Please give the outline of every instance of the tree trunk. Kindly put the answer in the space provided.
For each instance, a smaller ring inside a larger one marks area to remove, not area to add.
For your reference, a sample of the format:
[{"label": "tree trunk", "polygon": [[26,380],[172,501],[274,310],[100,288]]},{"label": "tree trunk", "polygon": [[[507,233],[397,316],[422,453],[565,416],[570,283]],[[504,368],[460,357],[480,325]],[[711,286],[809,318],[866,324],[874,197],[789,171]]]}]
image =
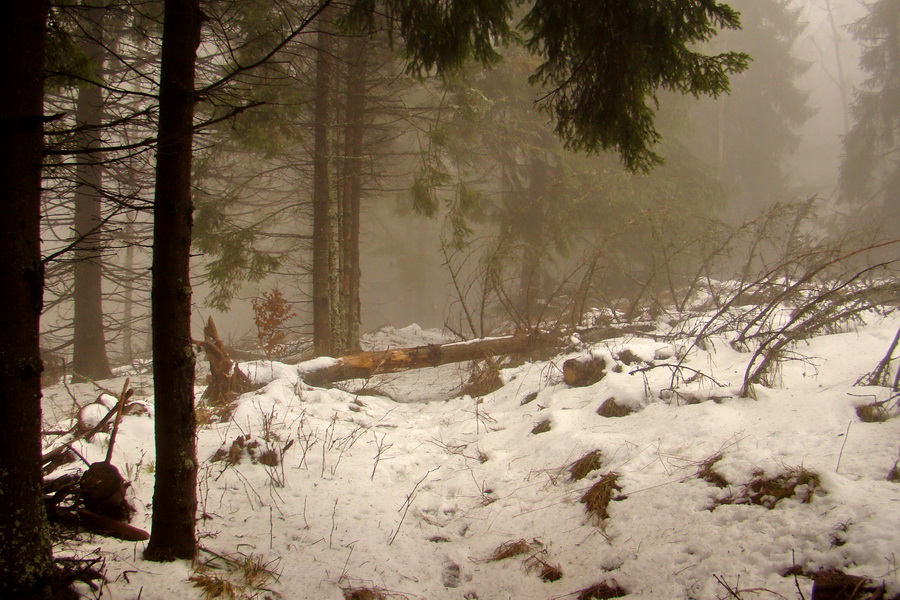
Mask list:
[{"label": "tree trunk", "polygon": [[0,222],[0,288],[4,293],[4,309],[0,313],[0,420],[5,428],[0,440],[0,546],[0,597],[28,599],[48,596],[47,584],[53,568],[50,541],[41,487],[41,400],[40,377],[42,366],[39,349],[39,320],[42,307],[43,272],[40,249],[40,192],[41,188],[43,73],[45,34],[48,3],[41,0],[8,4],[0,21],[0,52],[9,59],[4,75],[7,92],[0,95],[0,196],[4,204],[4,214]]},{"label": "tree trunk", "polygon": [[151,305],[155,396],[155,430],[156,468],[151,535],[143,557],[149,560],[164,561],[195,558],[197,550],[195,527],[197,470],[193,387],[194,379],[194,355],[191,336],[191,292],[189,272],[192,219],[191,176],[195,61],[200,39],[201,13],[198,0],[165,0],[159,99],[159,119],[155,198]]},{"label": "tree trunk", "polygon": [[360,351],[360,322],[361,318],[360,295],[361,270],[360,265],[360,218],[362,187],[362,158],[365,127],[366,89],[366,38],[356,36],[348,42],[348,64],[345,136],[345,157],[343,205],[344,209],[342,244],[342,267],[341,294],[345,318],[343,353]]},{"label": "tree trunk", "polygon": [[[74,249],[75,261],[73,292],[74,309],[72,369],[75,381],[89,381],[111,378],[112,374],[107,356],[104,332],[102,302],[102,258],[101,205],[102,167],[96,163],[100,155],[87,153],[80,157],[76,172],[76,187],[74,197],[74,233],[78,241]],[[76,112],[77,125],[84,130],[81,134],[82,146],[86,151],[101,147],[100,128],[102,124],[103,100],[101,86],[94,84],[83,84],[79,90]],[[87,8],[84,27],[88,37],[82,46],[83,52],[94,62],[96,78],[100,81],[103,72],[104,52],[100,38],[102,31],[100,21],[104,11],[97,8]]]},{"label": "tree trunk", "polygon": [[298,368],[304,380],[311,385],[321,385],[331,382],[357,378],[368,378],[374,375],[405,370],[439,366],[446,364],[482,359],[496,355],[522,353],[553,346],[556,340],[531,336],[506,336],[446,344],[436,344],[411,348],[399,348],[382,351],[366,352],[334,359],[333,363],[324,364],[320,361],[314,360],[299,364]]},{"label": "tree trunk", "polygon": [[[408,348],[396,348],[383,351],[365,352],[324,361],[317,359],[299,363],[298,370],[304,380],[311,385],[321,385],[342,380],[358,378],[368,378],[374,375],[423,368],[434,367],[446,364],[484,359],[492,356],[536,352],[556,351],[564,345],[558,338],[533,334],[487,338],[444,344],[437,344]],[[651,323],[631,323],[588,328],[575,331],[582,341],[590,344],[627,335],[650,335],[656,326]]]},{"label": "tree trunk", "polygon": [[332,313],[332,269],[334,238],[334,217],[331,190],[331,153],[329,140],[330,90],[332,63],[332,35],[329,31],[331,9],[327,6],[320,16],[320,25],[317,37],[316,68],[316,82],[314,106],[314,139],[313,210],[313,264],[312,268],[313,330],[314,353],[318,356],[326,356],[334,353]]},{"label": "tree trunk", "polygon": [[[134,295],[133,283],[130,281],[126,281],[123,303],[123,315],[122,350],[125,361],[131,363],[134,359],[133,339],[134,329],[133,317]],[[123,239],[126,245],[124,259],[124,268],[127,278],[134,271],[134,240],[135,238],[133,221],[129,221],[124,230]]]},{"label": "tree trunk", "polygon": [[522,209],[522,254],[520,291],[521,303],[520,309],[525,325],[530,327],[539,312],[538,301],[541,294],[541,261],[545,248],[544,208],[548,186],[548,176],[549,166],[542,151],[531,157],[529,167],[529,181],[528,198]]}]

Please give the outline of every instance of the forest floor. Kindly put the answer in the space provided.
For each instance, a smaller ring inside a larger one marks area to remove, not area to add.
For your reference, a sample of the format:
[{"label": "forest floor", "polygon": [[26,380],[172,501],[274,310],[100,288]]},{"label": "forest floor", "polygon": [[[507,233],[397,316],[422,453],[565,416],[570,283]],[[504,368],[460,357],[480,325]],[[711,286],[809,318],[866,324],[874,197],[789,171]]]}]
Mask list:
[{"label": "forest floor", "polygon": [[[555,358],[500,368],[501,388],[475,397],[459,393],[470,374],[464,364],[425,369],[322,389],[304,385],[293,366],[266,362],[243,365],[263,387],[240,398],[231,419],[205,425],[198,431],[200,560],[196,563],[149,563],[140,557],[144,544],[86,534],[55,546],[56,555],[102,558],[107,581],[98,592],[82,587],[86,597],[127,600],[221,598],[481,600],[626,597],[635,599],[810,598],[815,574],[837,571],[865,577],[900,594],[900,478],[896,474],[900,448],[900,418],[864,423],[856,408],[880,400],[897,415],[890,388],[854,385],[882,359],[900,323],[900,316],[868,315],[860,323],[798,343],[765,386],[753,386],[754,398],[737,397],[751,354],[732,349],[727,333],[707,339],[702,349],[662,321],[655,337],[626,336],[590,346],[577,344]],[[101,385],[117,393],[127,375],[148,414],[123,417],[112,461],[129,481],[135,526],[149,531],[154,465],[151,376],[137,368]],[[81,384],[45,388],[46,427],[61,429],[70,424],[72,398],[82,405],[98,398],[97,385]],[[607,376],[588,387],[571,387],[562,382],[561,365],[567,358],[601,356],[607,364]],[[442,340],[440,332],[411,327],[385,330],[367,338],[371,347],[413,346]],[[109,436],[101,434],[74,446],[88,462],[104,460]],[[621,417],[601,417],[597,411],[609,398],[635,412]],[[75,462],[55,474],[85,469]]]}]

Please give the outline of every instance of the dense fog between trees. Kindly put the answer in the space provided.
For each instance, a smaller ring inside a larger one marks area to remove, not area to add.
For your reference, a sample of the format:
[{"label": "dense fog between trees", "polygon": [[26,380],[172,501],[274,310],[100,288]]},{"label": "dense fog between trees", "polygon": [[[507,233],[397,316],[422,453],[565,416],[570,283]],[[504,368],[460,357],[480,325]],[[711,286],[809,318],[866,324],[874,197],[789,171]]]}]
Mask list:
[{"label": "dense fog between trees", "polygon": [[[867,12],[858,2],[766,2],[736,2],[744,29],[723,32],[707,44],[710,51],[738,50],[753,57],[749,70],[732,76],[731,92],[712,99],[661,93],[657,118],[665,164],[647,173],[629,173],[614,154],[585,155],[569,151],[553,136],[549,115],[535,110],[544,92],[527,84],[528,56],[511,48],[502,62],[490,67],[469,66],[448,80],[412,80],[383,37],[364,39],[332,33],[328,87],[318,93],[315,32],[301,32],[302,49],[291,48],[269,66],[211,99],[194,120],[213,124],[197,131],[194,183],[195,225],[192,267],[194,335],[211,314],[231,346],[260,351],[254,308],[276,289],[290,305],[289,340],[301,354],[313,333],[313,198],[317,184],[335,205],[330,227],[336,235],[350,235],[350,200],[358,202],[358,258],[331,256],[333,278],[359,274],[352,318],[363,333],[386,325],[448,328],[466,338],[486,334],[496,328],[528,327],[541,309],[557,310],[576,296],[577,284],[595,289],[605,302],[643,303],[658,297],[668,285],[682,286],[702,259],[706,234],[718,227],[738,227],[790,203],[810,203],[801,233],[817,240],[828,235],[890,236],[890,225],[873,206],[880,200],[850,200],[838,187],[845,136],[854,122],[853,99],[863,92],[867,73],[858,68],[862,42],[852,28]],[[109,151],[93,169],[76,155],[47,168],[43,252],[49,257],[42,346],[55,366],[73,365],[73,317],[83,320],[89,333],[104,325],[104,340],[82,341],[87,355],[107,354],[115,364],[145,357],[149,354],[148,295],[149,208],[152,200],[150,125],[142,97],[154,68],[149,28],[142,36],[116,30],[116,20],[103,16],[69,33],[62,41],[77,49],[76,74],[51,80],[47,111],[67,115],[49,130],[53,157],[92,135],[124,150]],[[231,52],[256,57],[262,44],[234,46],[226,37],[264,29],[269,15],[251,13],[244,22],[219,22],[200,50],[199,78],[214,82]],[[86,285],[72,275],[79,270],[102,280],[102,316],[72,301]],[[324,120],[327,174],[316,173],[316,120]],[[742,257],[720,262],[713,278],[733,277]],[[78,213],[72,226],[72,196],[93,204],[94,216]],[[102,76],[119,92],[98,94],[88,81]],[[668,269],[679,281],[663,282],[662,270]],[[475,330],[464,313],[479,312]],[[737,255],[750,250],[736,243],[729,251]]]}]

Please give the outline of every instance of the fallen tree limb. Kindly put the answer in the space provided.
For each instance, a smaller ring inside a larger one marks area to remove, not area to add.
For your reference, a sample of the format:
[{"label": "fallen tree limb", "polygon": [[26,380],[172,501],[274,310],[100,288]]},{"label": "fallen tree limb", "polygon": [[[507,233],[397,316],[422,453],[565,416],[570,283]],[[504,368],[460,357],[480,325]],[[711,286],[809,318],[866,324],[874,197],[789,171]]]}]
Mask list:
[{"label": "fallen tree limb", "polygon": [[434,344],[410,348],[399,348],[380,351],[364,352],[335,359],[320,358],[299,363],[298,368],[301,376],[308,384],[318,386],[337,381],[360,378],[366,379],[374,375],[418,368],[435,367],[446,364],[483,359],[498,355],[524,353],[557,345],[559,340],[545,336],[518,335],[444,344]]}]

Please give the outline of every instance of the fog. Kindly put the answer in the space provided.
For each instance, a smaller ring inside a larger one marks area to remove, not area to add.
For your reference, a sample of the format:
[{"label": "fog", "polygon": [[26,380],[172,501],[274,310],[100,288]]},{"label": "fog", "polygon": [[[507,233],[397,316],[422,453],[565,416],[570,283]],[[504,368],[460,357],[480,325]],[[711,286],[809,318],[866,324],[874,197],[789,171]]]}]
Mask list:
[{"label": "fog", "polygon": [[[733,94],[716,100],[661,93],[657,121],[664,139],[658,148],[667,163],[649,174],[627,172],[614,154],[587,157],[564,149],[552,134],[548,116],[533,109],[545,91],[526,85],[528,59],[510,50],[506,62],[489,71],[471,67],[450,84],[408,78],[396,56],[374,42],[360,64],[336,51],[334,101],[331,189],[335,202],[334,233],[342,237],[352,231],[350,216],[339,206],[356,180],[359,186],[359,327],[362,333],[390,325],[444,328],[465,337],[528,329],[547,317],[558,320],[577,309],[603,303],[633,317],[677,300],[679,286],[688,285],[700,262],[705,234],[720,227],[738,228],[777,206],[815,198],[813,216],[803,222],[804,231],[826,236],[841,230],[838,178],[854,89],[865,79],[858,68],[860,49],[847,27],[866,13],[859,0],[810,0],[786,5],[742,0],[733,5],[746,11],[743,32],[725,32],[710,43],[708,51],[745,50],[754,58],[747,73],[733,75]],[[283,292],[293,314],[282,324],[289,333],[284,352],[309,353],[312,318],[313,184],[317,176],[312,128],[314,49],[311,45],[283,59],[292,66],[276,76],[280,86],[296,85],[295,96],[275,98],[287,108],[247,110],[222,127],[199,133],[196,174],[197,232],[193,269],[194,335],[200,339],[206,319],[212,316],[230,347],[259,352],[253,302],[276,289]],[[105,279],[103,307],[108,352],[117,363],[148,356],[148,252],[146,236],[150,217],[146,210],[129,217],[142,233],[123,238],[122,215],[153,195],[148,182],[123,183],[108,174],[104,186],[132,195],[132,205],[110,209],[104,265],[130,274]],[[43,347],[68,361],[73,309],[66,257],[49,269]],[[62,174],[50,176],[44,254],[63,250],[72,236]],[[342,95],[360,67],[368,78],[365,115],[354,117],[365,126],[356,158],[348,157],[351,135],[337,125],[352,108]],[[745,248],[736,243],[705,277],[727,277]],[[355,271],[350,254],[334,257],[332,280],[342,280]],[[70,110],[78,98],[70,90],[50,102]],[[353,302],[338,311],[354,314]],[[122,264],[128,246],[131,264]]]}]

